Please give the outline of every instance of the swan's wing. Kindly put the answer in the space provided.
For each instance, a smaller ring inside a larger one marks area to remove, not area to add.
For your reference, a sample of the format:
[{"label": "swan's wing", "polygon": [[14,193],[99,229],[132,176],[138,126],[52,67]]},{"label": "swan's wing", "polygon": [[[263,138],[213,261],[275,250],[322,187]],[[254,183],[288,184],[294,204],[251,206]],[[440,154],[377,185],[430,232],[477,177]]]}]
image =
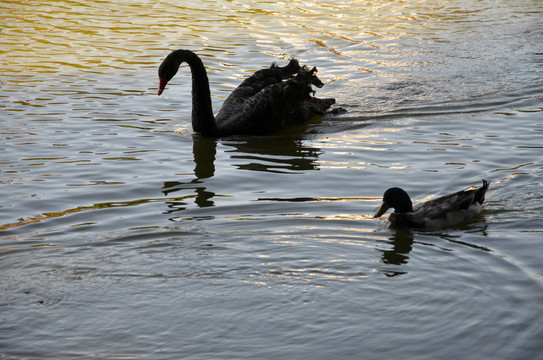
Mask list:
[{"label": "swan's wing", "polygon": [[[217,125],[221,128],[221,132],[227,133],[246,134],[269,133],[270,131],[262,126],[267,124],[265,120],[269,114],[276,112],[276,104],[282,101],[281,87],[277,84],[273,84],[268,86],[256,93],[249,91],[246,92],[247,96],[236,98],[236,101],[226,101],[216,117]],[[246,94],[240,91],[239,94]]]},{"label": "swan's wing", "polygon": [[[216,116],[217,124],[222,133],[251,134],[264,134],[276,131],[291,124],[306,121],[309,117],[322,113],[336,101],[332,99],[318,99],[311,96],[313,92],[311,85],[322,86],[322,82],[315,76],[316,68],[309,70],[305,68],[300,68],[296,60],[292,60],[288,65],[282,68],[275,66],[259,71],[241,84],[225,101],[222,108]],[[292,73],[293,69],[298,69],[295,77]]]},{"label": "swan's wing", "polygon": [[242,99],[232,102],[226,103],[216,117],[218,125],[223,133],[250,134],[265,134],[277,131],[294,121],[293,116],[295,116],[296,106],[302,100],[297,100],[295,96],[289,96],[290,91],[284,84],[272,84],[262,89],[257,93]]}]

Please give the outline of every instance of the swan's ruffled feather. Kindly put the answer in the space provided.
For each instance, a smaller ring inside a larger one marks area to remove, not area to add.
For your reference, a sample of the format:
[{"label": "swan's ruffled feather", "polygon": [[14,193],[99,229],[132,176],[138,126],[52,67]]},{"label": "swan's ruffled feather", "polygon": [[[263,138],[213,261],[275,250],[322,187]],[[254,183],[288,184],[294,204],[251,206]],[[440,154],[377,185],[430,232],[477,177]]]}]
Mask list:
[{"label": "swan's ruffled feather", "polygon": [[241,84],[225,101],[222,108],[216,116],[217,126],[227,132],[238,134],[267,134],[272,133],[292,124],[305,122],[314,116],[322,114],[334,103],[334,99],[320,99],[310,96],[313,92],[311,85],[322,86],[322,82],[315,75],[316,69],[309,70],[304,67],[300,67],[297,60],[293,59],[284,68],[273,65],[267,69],[259,70]]}]

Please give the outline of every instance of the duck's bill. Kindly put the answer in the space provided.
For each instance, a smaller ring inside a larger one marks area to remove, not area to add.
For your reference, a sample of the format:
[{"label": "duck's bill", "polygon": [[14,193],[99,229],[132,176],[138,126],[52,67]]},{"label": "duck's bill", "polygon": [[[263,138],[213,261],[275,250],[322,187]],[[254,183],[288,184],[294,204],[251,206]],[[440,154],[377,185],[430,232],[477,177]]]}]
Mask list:
[{"label": "duck's bill", "polygon": [[377,218],[383,215],[390,207],[387,203],[383,201],[380,207],[374,216],[374,218]]}]

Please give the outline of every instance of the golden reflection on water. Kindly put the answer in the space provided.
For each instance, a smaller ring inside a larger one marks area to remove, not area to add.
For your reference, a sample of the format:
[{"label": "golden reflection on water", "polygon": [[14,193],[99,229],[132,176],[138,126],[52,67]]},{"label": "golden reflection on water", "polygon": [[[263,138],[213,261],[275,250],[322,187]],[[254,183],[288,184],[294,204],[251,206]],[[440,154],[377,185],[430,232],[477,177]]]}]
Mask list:
[{"label": "golden reflection on water", "polygon": [[[195,1],[189,5],[175,1],[150,2],[114,0],[95,2],[25,0],[1,2],[2,32],[1,43],[4,71],[17,72],[56,72],[60,69],[95,70],[102,68],[129,69],[139,66],[156,66],[156,56],[163,56],[164,50],[184,44],[209,56],[222,52],[234,55],[236,47],[241,44],[248,44],[274,55],[283,54],[285,43],[296,48],[305,48],[309,42],[342,57],[351,58],[361,51],[367,52],[384,45],[383,40],[393,42],[405,35],[415,33],[419,36],[435,35],[435,30],[445,26],[439,22],[447,18],[466,16],[470,13],[449,2],[431,3],[420,2],[408,3],[393,1],[301,1],[277,2],[242,0]],[[340,51],[334,47],[334,39],[363,46]],[[380,67],[388,60],[379,59]]]},{"label": "golden reflection on water", "polygon": [[92,69],[104,67],[111,68],[129,68],[134,64],[143,62],[137,58],[143,56],[140,52],[142,45],[155,43],[158,32],[153,30],[153,13],[145,11],[150,7],[130,2],[116,1],[93,3],[66,1],[11,1],[0,5],[2,9],[2,45],[4,58],[3,65],[11,72],[56,72],[59,68]]},{"label": "golden reflection on water", "polygon": [[[163,203],[174,201],[182,201],[188,198],[191,198],[195,196],[188,195],[188,196],[173,198],[168,198],[142,199],[126,201],[109,202],[97,203],[90,206],[80,206],[55,212],[49,212],[43,213],[37,216],[34,216],[22,219],[16,222],[7,224],[0,224],[0,230],[6,230],[34,223],[41,222],[81,212],[86,212],[95,210],[122,207],[130,207],[143,205],[154,202]],[[113,182],[107,185],[116,185]],[[82,224],[72,225],[77,226]]]}]

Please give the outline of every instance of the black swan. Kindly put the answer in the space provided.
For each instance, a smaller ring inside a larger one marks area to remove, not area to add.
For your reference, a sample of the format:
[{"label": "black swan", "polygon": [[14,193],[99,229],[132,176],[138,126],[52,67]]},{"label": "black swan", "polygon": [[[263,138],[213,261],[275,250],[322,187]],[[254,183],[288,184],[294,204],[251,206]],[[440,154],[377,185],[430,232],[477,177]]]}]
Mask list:
[{"label": "black swan", "polygon": [[161,64],[158,71],[160,82],[158,96],[162,93],[168,81],[172,79],[177,72],[180,65],[185,61],[190,66],[192,77],[192,125],[194,131],[203,135],[215,137],[234,135],[261,135],[270,134],[290,125],[304,122],[317,115],[321,115],[335,102],[334,98],[320,99],[312,96],[314,92],[311,86],[314,85],[319,88],[324,85],[316,75],[317,69],[300,66],[297,60],[293,58],[285,67],[280,67],[273,64],[270,68],[260,70],[256,72],[231,93],[216,116],[213,115],[208,76],[200,58],[190,50],[176,50],[169,54]]},{"label": "black swan", "polygon": [[389,220],[394,227],[430,228],[445,227],[453,226],[471,219],[482,211],[482,207],[489,185],[489,181],[483,180],[483,186],[476,188],[471,188],[430,200],[413,208],[412,202],[409,196],[403,189],[396,187],[388,189],[384,194],[382,204],[374,217],[379,217],[385,213],[389,208],[394,208],[395,211],[390,215]]}]

